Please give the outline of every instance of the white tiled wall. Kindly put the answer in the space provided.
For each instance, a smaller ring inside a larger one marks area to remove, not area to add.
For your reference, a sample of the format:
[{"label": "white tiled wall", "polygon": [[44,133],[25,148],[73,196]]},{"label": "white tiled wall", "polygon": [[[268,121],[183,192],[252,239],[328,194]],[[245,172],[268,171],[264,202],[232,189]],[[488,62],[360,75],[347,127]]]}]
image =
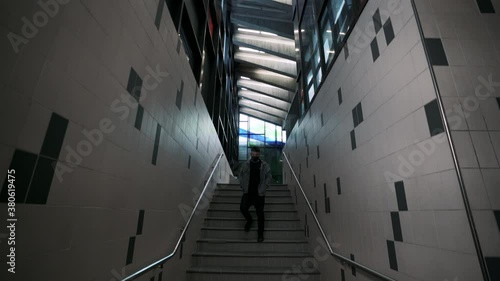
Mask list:
[{"label": "white tiled wall", "polygon": [[[419,16],[429,19],[423,27],[424,37],[429,38],[438,38],[442,40],[449,66],[435,66],[437,84],[444,101],[449,104],[445,108],[463,177],[466,191],[473,211],[473,216],[484,258],[498,258],[500,254],[500,246],[497,242],[500,238],[499,228],[493,212],[499,210],[500,160],[497,153],[500,141],[496,136],[500,129],[500,108],[496,98],[500,97],[500,51],[498,44],[500,37],[498,30],[500,23],[500,2],[495,0],[491,1],[496,13],[479,13],[478,3],[487,1],[464,0],[454,1],[440,1],[416,0]],[[454,217],[446,217],[448,223],[453,223]],[[450,237],[447,242],[453,242],[457,235]],[[491,275],[493,281],[498,275]],[[499,264],[490,266],[498,268]]]},{"label": "white tiled wall", "polygon": [[[19,204],[17,208],[18,226],[17,235],[17,275],[7,275],[2,265],[1,280],[117,280],[124,270],[128,274],[171,252],[180,234],[180,227],[185,223],[179,207],[182,203],[192,206],[197,195],[192,192],[194,188],[201,189],[210,167],[222,149],[183,49],[177,54],[178,35],[165,4],[159,31],[154,24],[159,0],[104,1],[92,0],[73,1],[59,5],[59,10],[27,44],[21,44],[19,53],[15,53],[7,37],[10,32],[21,33],[23,16],[31,21],[33,14],[42,10],[34,1],[5,1],[0,4],[0,52],[2,56],[0,87],[2,99],[0,106],[0,167],[4,172],[8,169],[15,149],[39,154],[50,118],[54,112],[69,120],[58,162],[68,164],[68,147],[75,148],[85,138],[81,131],[96,129],[103,118],[109,118],[116,127],[113,133],[104,135],[104,140],[70,172],[64,174],[61,182],[54,176],[46,205]],[[142,92],[146,97],[140,104],[145,108],[141,131],[134,127],[137,109],[133,108],[123,122],[111,108],[111,104],[123,95],[131,97],[126,90],[131,66],[144,81]],[[183,259],[175,258],[167,265],[169,280],[183,280],[201,220],[195,219],[183,250]],[[231,170],[224,156],[214,177],[214,182],[228,182]],[[156,87],[146,88],[146,83],[154,84],[156,79],[144,80],[150,73],[147,68],[158,69],[169,74]],[[162,126],[157,166],[151,164],[157,124]],[[126,266],[128,243],[131,236],[136,236],[133,264]],[[139,210],[146,210],[142,235],[136,235]],[[175,105],[175,99],[182,80],[184,84],[181,112]],[[8,245],[2,241],[0,262],[5,265]],[[6,219],[6,204],[2,203],[2,221]],[[2,184],[6,173],[1,172]],[[189,155],[192,163],[188,170]]]},{"label": "white tiled wall", "polygon": [[[468,222],[448,140],[445,132],[431,137],[424,106],[437,98],[412,6],[410,0],[370,0],[348,39],[349,57],[345,60],[344,51],[340,54],[306,115],[291,131],[285,150],[311,203],[319,205],[317,215],[331,241],[335,251],[349,258],[353,253],[355,260],[397,280],[483,280]],[[492,99],[479,106],[484,118],[471,114],[459,130],[452,132],[462,168],[467,168],[465,178],[479,222],[481,241],[498,235],[498,229],[490,205],[498,197],[494,194],[498,188],[498,160],[495,153],[499,143],[493,129],[498,123],[496,100]],[[461,21],[460,28],[451,26],[447,19],[435,16],[433,8],[446,10],[447,15],[474,6],[474,13],[479,14],[474,0],[451,1],[422,1],[416,0],[425,32],[446,32],[453,35],[452,40],[462,39],[466,32],[485,34],[484,30],[465,24],[464,18],[455,15],[456,23]],[[477,85],[461,67],[434,67],[445,106],[452,107],[454,102],[462,103],[469,90]],[[378,8],[381,12],[383,25],[390,15],[396,38],[387,46],[383,29],[376,35],[381,56],[374,63],[369,43],[375,38],[372,16]],[[320,263],[323,276],[330,280],[340,280],[340,268],[345,270],[346,280],[376,280],[358,271],[357,276],[352,276],[350,267],[332,258]],[[398,270],[390,268],[387,241],[395,240],[390,212],[399,212],[402,241],[395,241]],[[445,41],[444,46],[459,61],[486,61],[484,53],[466,56],[464,51],[453,47],[454,41]],[[361,101],[364,121],[354,129],[357,148],[352,151],[350,133],[354,127],[351,111]],[[310,240],[315,246],[320,235],[312,221],[299,190],[296,191],[300,210],[309,216]],[[403,181],[408,210],[399,210],[395,187],[396,181]],[[293,191],[298,186],[285,164],[286,180]],[[331,213],[325,212],[324,182],[330,199]],[[490,66],[484,68],[472,67],[478,74],[494,68]],[[467,131],[468,122],[481,129],[477,132]],[[336,93],[342,87],[343,103],[339,105]],[[337,194],[336,177],[340,177],[342,192]],[[484,24],[491,27],[496,20],[491,16]],[[484,45],[470,42],[470,48],[480,48]],[[496,238],[487,244],[498,248]],[[484,179],[484,173],[488,173],[489,190]],[[320,148],[320,158],[316,154],[316,145]],[[391,13],[387,13],[390,7],[398,7]],[[316,178],[316,187],[313,187],[313,174]],[[320,122],[321,113],[324,119],[324,127]],[[489,250],[494,256],[498,256],[495,250]],[[481,214],[487,208],[491,213]],[[307,154],[306,139],[309,150]]]}]

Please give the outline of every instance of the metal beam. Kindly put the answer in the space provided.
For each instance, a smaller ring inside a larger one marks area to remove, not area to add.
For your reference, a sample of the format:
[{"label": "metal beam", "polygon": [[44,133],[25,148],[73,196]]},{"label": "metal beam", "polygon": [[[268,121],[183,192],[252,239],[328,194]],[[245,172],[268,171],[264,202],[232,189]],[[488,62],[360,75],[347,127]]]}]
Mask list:
[{"label": "metal beam", "polygon": [[240,113],[259,119],[263,121],[271,123],[279,126],[283,126],[284,119],[268,115],[267,113],[263,113],[246,107],[242,107],[241,109],[240,107]]},{"label": "metal beam", "polygon": [[245,67],[245,68],[238,64],[237,71],[237,75],[245,76],[257,81],[277,87],[283,89],[287,91],[294,92],[296,87],[296,79],[292,78],[282,75],[277,74],[269,71],[260,69]]},{"label": "metal beam", "polygon": [[264,54],[253,54],[239,51],[235,53],[234,58],[235,61],[240,63],[259,68],[269,71],[292,78],[296,79],[296,65],[291,61],[280,58],[276,58],[275,56]]},{"label": "metal beam", "polygon": [[253,97],[248,97],[244,95],[239,95],[239,97],[245,100],[249,100],[256,103],[262,104],[263,106],[267,106],[277,110],[282,111],[286,113],[288,113],[288,110],[285,108],[281,108],[274,105],[272,105],[262,101],[260,101],[257,99],[251,98]]},{"label": "metal beam", "polygon": [[252,109],[266,113],[270,115],[284,119],[286,118],[287,112],[280,110],[258,103],[248,100],[241,100],[240,98],[239,103],[238,103],[240,107],[242,106],[252,108]]},{"label": "metal beam", "polygon": [[237,83],[237,88],[245,88],[254,92],[285,102],[291,103],[293,98],[293,93],[283,89],[274,87],[273,86],[256,81],[239,79]]}]

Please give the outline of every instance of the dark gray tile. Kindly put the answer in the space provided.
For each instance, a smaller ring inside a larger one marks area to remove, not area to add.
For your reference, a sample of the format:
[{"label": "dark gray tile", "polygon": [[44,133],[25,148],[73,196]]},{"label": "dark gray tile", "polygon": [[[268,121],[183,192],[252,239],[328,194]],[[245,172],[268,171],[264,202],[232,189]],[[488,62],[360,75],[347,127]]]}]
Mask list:
[{"label": "dark gray tile", "polygon": [[141,130],[143,117],[144,112],[144,108],[140,105],[138,105],[138,108],[136,116],[135,124],[135,128],[139,130]]},{"label": "dark gray tile", "polygon": [[387,45],[389,45],[395,37],[394,31],[391,19],[390,17],[386,22],[383,27]]},{"label": "dark gray tile", "polygon": [[356,143],[355,132],[353,129],[350,133],[351,140],[351,144],[352,150],[356,149]]},{"label": "dark gray tile", "polygon": [[396,241],[403,242],[402,232],[400,220],[399,212],[391,212],[391,219],[393,231],[394,239]]},{"label": "dark gray tile", "polygon": [[143,82],[141,78],[138,75],[136,82],[136,84],[133,90],[132,95],[136,100],[138,103],[140,100],[142,89]]},{"label": "dark gray tile", "polygon": [[141,94],[142,84],[142,80],[134,69],[135,68],[131,68],[127,85],[127,91],[133,96],[138,102]]},{"label": "dark gray tile", "polygon": [[318,211],[318,206],[317,201],[316,199],[314,205],[315,203],[315,212],[317,215]]},{"label": "dark gray tile", "polygon": [[437,101],[436,99],[431,102],[425,105],[425,107],[424,107],[427,120],[430,134],[430,136],[433,136],[441,133],[444,132],[444,127],[438,105]]},{"label": "dark gray tile", "polygon": [[157,124],[157,128],[155,138],[154,148],[153,153],[152,160],[152,164],[155,165],[157,164],[157,160],[159,148],[160,139],[161,135],[161,128],[160,124]]},{"label": "dark gray tile", "polygon": [[404,183],[403,181],[397,181],[399,182],[395,182],[395,188],[398,206],[398,210],[401,211],[407,211],[408,209],[407,205],[407,201],[405,192]]},{"label": "dark gray tile", "polygon": [[316,187],[316,176],[317,175],[313,174],[313,187]]},{"label": "dark gray tile", "polygon": [[[150,278],[150,281],[154,281],[155,279],[154,275],[153,277]],[[160,0],[160,2],[164,2],[161,0]]]},{"label": "dark gray tile", "polygon": [[380,54],[378,44],[376,36],[371,43],[371,48],[373,60],[375,62],[378,58]]},{"label": "dark gray tile", "polygon": [[492,0],[476,0],[477,3],[480,11],[482,13],[495,13],[495,10],[491,1]]},{"label": "dark gray tile", "polygon": [[343,99],[342,96],[342,91],[340,87],[338,90],[338,99],[339,105],[342,104]]},{"label": "dark gray tile", "polygon": [[183,95],[182,91],[177,91],[176,100],[176,102],[175,102],[178,109],[181,110],[182,102],[182,95]]},{"label": "dark gray tile", "polygon": [[363,123],[363,115],[362,111],[361,102],[357,104],[356,107],[353,108],[352,112],[354,128],[358,126],[362,121]]},{"label": "dark gray tile", "polygon": [[347,42],[344,46],[345,61],[346,60],[347,60],[349,56],[349,51]]},{"label": "dark gray tile", "polygon": [[[351,266],[352,274],[354,276],[356,276],[356,268],[355,266]],[[350,254],[350,259],[353,261],[355,261],[355,257],[354,254]]]},{"label": "dark gray tile", "polygon": [[[10,174],[15,177],[13,182],[15,193],[15,203],[24,203],[29,186],[35,167],[38,156],[32,153],[31,153],[16,149],[13,155],[9,168],[9,170],[13,170],[16,171]],[[0,195],[0,202],[4,203],[8,202],[9,195],[8,192],[9,179],[6,172],[4,183]]]},{"label": "dark gray tile", "polygon": [[190,169],[191,161],[191,155],[189,155],[188,160],[188,169]]},{"label": "dark gray tile", "polygon": [[62,146],[67,128],[68,124],[68,120],[53,112],[46,133],[44,140],[41,150],[40,154],[54,159],[58,159]]},{"label": "dark gray tile", "polygon": [[326,213],[331,213],[330,204],[330,197],[327,197],[326,200]]},{"label": "dark gray tile", "polygon": [[375,13],[372,18],[373,18],[374,23],[375,33],[378,33],[382,27],[382,22],[379,9],[377,9]]},{"label": "dark gray tile", "polygon": [[133,67],[130,70],[127,86],[127,90],[131,95],[132,93],[134,88],[136,84],[136,80],[138,76],[136,71],[135,71]]},{"label": "dark gray tile", "polygon": [[500,97],[498,97],[497,98],[496,97],[497,103],[499,107],[499,111],[500,109]]},{"label": "dark gray tile", "polygon": [[135,237],[130,237],[129,240],[128,248],[127,252],[126,265],[131,264],[133,261],[134,250],[135,244]]},{"label": "dark gray tile", "polygon": [[145,210],[140,210],[139,212],[137,228],[136,235],[141,235],[142,233],[144,220]]},{"label": "dark gray tile", "polygon": [[50,190],[57,161],[41,156],[38,159],[31,183],[29,188],[27,197],[26,202],[28,204],[46,204],[47,200]]},{"label": "dark gray tile", "polygon": [[393,241],[387,240],[388,255],[389,259],[390,268],[396,271],[398,271],[397,256],[396,258],[395,242]]},{"label": "dark gray tile", "polygon": [[321,123],[321,127],[325,126],[324,125],[324,120],[323,113],[321,113],[320,118]]},{"label": "dark gray tile", "polygon": [[485,257],[486,263],[486,264],[490,278],[491,281],[496,281],[500,280],[500,257]]},{"label": "dark gray tile", "polygon": [[163,272],[160,272],[158,275],[158,281],[162,281],[162,278]]},{"label": "dark gray tile", "polygon": [[358,126],[359,123],[357,111],[355,106],[352,110],[352,112],[353,124],[354,128]]},{"label": "dark gray tile", "polygon": [[500,210],[495,210],[494,213],[494,215],[496,219],[497,225],[500,232]]},{"label": "dark gray tile", "polygon": [[446,55],[442,42],[440,38],[426,38],[425,40],[428,52],[429,57],[432,65],[438,65],[447,66],[448,64],[447,56]]},{"label": "dark gray tile", "polygon": [[341,193],[341,188],[340,177],[337,177],[336,182],[337,180],[337,187],[338,195],[342,194]]},{"label": "dark gray tile", "polygon": [[324,198],[328,197],[327,196],[327,187],[325,182],[324,184]]},{"label": "dark gray tile", "polygon": [[162,14],[165,2],[164,0],[160,0],[159,3],[157,10],[156,16],[155,19],[155,25],[157,29],[159,29],[161,22]]},{"label": "dark gray tile", "polygon": [[358,119],[359,123],[362,123],[364,120],[363,115],[361,102],[357,104],[356,110],[358,115]]},{"label": "dark gray tile", "polygon": [[317,159],[321,158],[320,157],[320,153],[319,144],[317,147]]},{"label": "dark gray tile", "polygon": [[345,281],[345,273],[344,269],[341,269],[341,281]]},{"label": "dark gray tile", "polygon": [[308,157],[306,157],[306,168],[308,168]]}]

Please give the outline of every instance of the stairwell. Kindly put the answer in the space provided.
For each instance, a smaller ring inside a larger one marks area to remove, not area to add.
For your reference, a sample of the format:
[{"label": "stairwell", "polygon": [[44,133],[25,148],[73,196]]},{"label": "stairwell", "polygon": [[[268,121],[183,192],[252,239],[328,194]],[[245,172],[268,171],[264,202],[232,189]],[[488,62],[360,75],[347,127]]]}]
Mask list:
[{"label": "stairwell", "polygon": [[313,259],[308,243],[304,236],[304,230],[300,228],[300,222],[289,190],[287,185],[272,185],[267,191],[264,211],[265,215],[265,223],[264,242],[257,243],[257,218],[254,207],[249,208],[254,220],[250,232],[243,232],[245,221],[239,209],[242,192],[238,184],[219,184],[216,188],[202,228],[201,238],[197,242],[197,249],[192,255],[192,265],[187,271],[187,281],[285,281],[296,281],[301,280],[320,281],[320,273],[311,263],[305,261]]}]

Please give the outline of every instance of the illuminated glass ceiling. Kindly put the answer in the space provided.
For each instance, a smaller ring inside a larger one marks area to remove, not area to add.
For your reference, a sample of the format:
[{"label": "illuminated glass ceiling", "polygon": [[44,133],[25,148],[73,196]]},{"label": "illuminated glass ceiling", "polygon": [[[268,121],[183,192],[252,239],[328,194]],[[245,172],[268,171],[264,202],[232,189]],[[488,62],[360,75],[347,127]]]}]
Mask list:
[{"label": "illuminated glass ceiling", "polygon": [[237,81],[239,105],[239,112],[282,126],[291,104],[295,90],[296,72],[295,48],[292,17],[292,6],[291,0],[229,0],[229,5],[231,22],[233,30],[234,58]]}]

